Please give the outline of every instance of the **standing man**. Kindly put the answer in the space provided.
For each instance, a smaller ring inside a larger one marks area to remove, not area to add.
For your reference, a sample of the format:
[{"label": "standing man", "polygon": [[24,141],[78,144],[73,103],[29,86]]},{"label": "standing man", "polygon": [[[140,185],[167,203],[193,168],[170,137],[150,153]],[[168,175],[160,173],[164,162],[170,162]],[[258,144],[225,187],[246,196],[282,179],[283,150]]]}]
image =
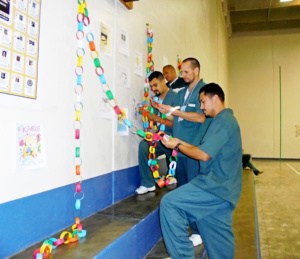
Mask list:
[{"label": "standing man", "polygon": [[186,87],[187,85],[183,78],[177,76],[175,68],[171,65],[167,65],[163,67],[163,74],[165,78],[167,81],[167,86],[177,92]]},{"label": "standing man", "polygon": [[194,258],[194,251],[192,243],[188,240],[188,227],[190,223],[196,223],[204,243],[209,258],[233,259],[235,252],[234,237],[232,229],[232,212],[235,207],[240,196],[242,181],[242,149],[240,129],[231,109],[225,108],[224,102],[225,98],[224,93],[220,86],[214,83],[211,83],[204,86],[199,92],[200,96],[201,108],[206,115],[213,118],[209,127],[205,135],[200,144],[196,145],[192,145],[178,138],[174,138],[167,141],[163,139],[162,141],[165,146],[169,148],[175,148],[190,157],[200,161],[200,174],[190,182],[170,192],[163,197],[161,201],[160,212],[160,219],[164,240],[171,258],[176,259],[183,258],[190,259]]},{"label": "standing man", "polygon": [[[212,119],[206,117],[202,110],[200,109],[199,94],[200,89],[206,84],[200,76],[200,62],[195,58],[191,57],[183,60],[181,65],[182,73],[182,77],[188,86],[178,92],[178,103],[181,109],[175,109],[173,107],[161,104],[159,110],[163,113],[170,114],[173,115],[167,118],[173,119],[173,136],[194,145],[198,146],[204,135],[208,126]],[[199,172],[199,161],[184,154],[179,151],[176,170],[177,188],[191,181]],[[201,245],[202,240],[195,224],[191,224],[191,234],[190,239],[193,243],[194,246]]]},{"label": "standing man", "polygon": [[[156,191],[155,181],[152,175],[152,173],[148,165],[149,144],[146,140],[142,140],[139,145],[138,154],[139,166],[139,170],[141,182],[141,186],[136,189],[136,194],[144,194],[150,191]],[[172,106],[176,104],[177,94],[173,90],[168,88],[165,82],[165,79],[162,73],[158,71],[155,71],[150,74],[149,79],[150,88],[155,95],[161,100],[163,104],[170,105]],[[167,155],[166,156],[166,161],[169,161],[169,158],[171,155],[172,150],[167,148],[159,142],[157,144],[155,153],[157,157],[163,154]],[[166,120],[165,134],[172,135],[172,121]],[[155,109],[157,111],[149,119],[157,123],[161,123],[161,118],[158,113],[158,110]],[[151,105],[155,108],[158,106],[151,99],[150,101]],[[172,181],[175,181],[174,177]]]},{"label": "standing man", "polygon": [[[180,107],[180,109],[176,109],[169,105],[159,105],[159,111],[168,115],[169,114],[168,118],[173,120],[173,136],[194,145],[198,146],[206,130],[209,120],[208,121],[200,108],[199,97],[199,90],[205,85],[204,81],[200,77],[200,64],[198,60],[194,58],[188,58],[183,61],[181,66],[182,70],[182,76],[184,80],[189,86],[178,92],[177,97],[177,103]],[[198,174],[199,168],[199,161],[189,157],[179,152],[178,156],[176,172],[177,184],[178,187],[188,182]]]}]

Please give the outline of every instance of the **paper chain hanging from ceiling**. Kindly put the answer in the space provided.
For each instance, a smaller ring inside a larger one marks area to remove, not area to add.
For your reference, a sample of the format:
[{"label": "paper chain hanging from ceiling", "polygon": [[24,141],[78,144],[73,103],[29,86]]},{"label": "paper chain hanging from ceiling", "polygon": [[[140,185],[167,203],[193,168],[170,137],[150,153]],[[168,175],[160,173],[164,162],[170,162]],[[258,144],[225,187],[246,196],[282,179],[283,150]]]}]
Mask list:
[{"label": "paper chain hanging from ceiling", "polygon": [[[87,236],[87,231],[83,229],[79,217],[81,206],[81,202],[84,197],[81,184],[82,183],[81,168],[82,161],[81,157],[80,146],[81,115],[83,108],[82,98],[83,86],[83,68],[82,63],[85,52],[83,45],[84,35],[88,43],[91,55],[95,68],[95,72],[98,77],[104,91],[108,99],[109,103],[112,107],[120,120],[129,128],[133,127],[132,123],[127,118],[118,105],[114,96],[107,83],[104,73],[104,69],[101,65],[98,53],[95,45],[93,33],[89,30],[90,20],[88,13],[87,4],[86,0],[77,0],[78,5],[77,22],[77,33],[76,31],[77,47],[76,53],[77,59],[77,63],[75,68],[76,80],[75,88],[76,100],[74,105],[75,115],[74,129],[75,131],[75,146],[74,169],[76,178],[74,198],[75,198],[75,207],[76,213],[75,222],[72,226],[72,231],[63,231],[58,238],[51,237],[43,242],[40,248],[36,249],[33,254],[33,258],[40,259],[49,257],[54,249],[63,244],[67,244],[75,242]],[[174,176],[176,167],[177,153],[173,151],[171,161],[169,172],[165,179],[159,175],[157,161],[155,155],[155,148],[161,136],[161,131],[157,133],[148,132],[144,126],[144,130],[138,130],[134,133],[144,138],[147,141],[152,143],[149,150],[151,155],[149,159],[148,164],[158,185],[161,187],[168,184],[168,177]],[[148,77],[154,69],[154,63],[152,59],[152,53],[153,33],[149,25],[147,25],[147,39],[148,49],[147,66],[143,102],[149,101],[149,84]]]}]

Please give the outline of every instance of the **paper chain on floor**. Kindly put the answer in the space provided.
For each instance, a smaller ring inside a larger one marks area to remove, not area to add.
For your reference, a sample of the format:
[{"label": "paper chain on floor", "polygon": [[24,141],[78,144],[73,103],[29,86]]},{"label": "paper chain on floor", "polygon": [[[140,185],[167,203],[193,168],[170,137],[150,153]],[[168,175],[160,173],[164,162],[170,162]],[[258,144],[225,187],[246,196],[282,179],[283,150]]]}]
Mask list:
[{"label": "paper chain on floor", "polygon": [[[74,198],[75,198],[75,209],[77,214],[80,215],[81,203],[84,197],[81,185],[82,180],[81,173],[81,167],[82,161],[80,151],[80,140],[81,118],[81,113],[83,109],[83,105],[81,96],[83,89],[83,81],[82,83],[83,69],[82,63],[85,52],[83,45],[84,35],[88,43],[91,55],[95,68],[95,72],[99,79],[103,89],[112,107],[120,120],[129,128],[134,127],[122,112],[117,103],[112,92],[107,84],[103,68],[101,64],[94,40],[94,34],[89,30],[90,20],[88,15],[87,2],[84,0],[77,0],[78,5],[76,38],[77,40],[77,48],[76,52],[77,58],[77,63],[75,68],[76,80],[76,85],[74,90],[76,95],[76,100],[74,105],[75,113],[75,120],[74,124],[75,136],[75,148],[74,167],[76,178]],[[147,130],[150,128],[144,124],[144,130],[138,130],[134,133],[139,135],[149,142],[149,159],[148,164],[158,185],[162,187],[169,184],[168,176],[174,176],[176,167],[177,153],[174,149],[170,161],[169,174],[163,178],[159,175],[158,168],[158,163],[155,154],[155,148],[162,135],[165,128],[164,122],[167,118],[163,114],[159,133],[153,133]],[[33,254],[33,258],[40,259],[49,257],[54,249],[63,244],[67,244],[75,242],[87,236],[87,231],[82,228],[79,215],[75,219],[75,224],[71,226],[73,232],[63,231],[58,238],[52,237],[44,241],[40,248],[36,249]],[[145,80],[144,95],[143,104],[149,100],[149,84],[148,77],[154,69],[154,63],[152,59],[152,53],[153,33],[148,24],[147,27],[148,58],[147,67],[147,76]],[[154,109],[146,109],[152,113]],[[148,121],[145,117],[144,121]],[[87,32],[85,36],[85,31]]]}]

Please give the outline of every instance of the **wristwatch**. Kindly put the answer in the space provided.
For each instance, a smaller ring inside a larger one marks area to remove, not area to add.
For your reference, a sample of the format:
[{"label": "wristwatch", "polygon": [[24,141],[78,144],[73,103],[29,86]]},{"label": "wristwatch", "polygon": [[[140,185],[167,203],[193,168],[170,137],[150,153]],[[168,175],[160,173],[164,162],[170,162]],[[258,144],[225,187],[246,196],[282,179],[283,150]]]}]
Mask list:
[{"label": "wristwatch", "polygon": [[179,147],[182,143],[179,142],[174,148],[178,153],[179,151]]}]

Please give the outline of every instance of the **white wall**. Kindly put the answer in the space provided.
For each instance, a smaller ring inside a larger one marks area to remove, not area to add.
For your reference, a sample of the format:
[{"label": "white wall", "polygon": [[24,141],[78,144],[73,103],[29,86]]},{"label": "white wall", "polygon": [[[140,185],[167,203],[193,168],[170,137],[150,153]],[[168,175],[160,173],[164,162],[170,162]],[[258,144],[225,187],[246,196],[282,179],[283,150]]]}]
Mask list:
[{"label": "white wall", "polygon": [[[229,42],[230,90],[231,104],[235,110],[241,126],[243,139],[244,151],[248,153],[252,153],[254,157],[279,158],[300,158],[300,137],[296,135],[297,125],[300,126],[300,119],[299,114],[300,110],[298,102],[300,75],[298,69],[300,65],[300,34],[291,32],[283,34],[247,36],[231,38]],[[280,67],[281,69],[281,84],[280,81]]]},{"label": "white wall", "polygon": [[[8,95],[0,94],[0,115],[2,119],[0,130],[0,178],[0,202],[5,202],[69,184],[75,181],[75,176],[73,163],[74,157],[74,89],[76,78],[74,72],[76,61],[75,51],[77,42],[75,38],[77,5],[77,1],[43,0],[41,7],[38,86],[37,100],[32,100]],[[120,107],[129,108],[132,122],[132,96],[138,101],[142,100],[145,74],[141,77],[134,74],[134,51],[142,52],[145,59],[147,54],[146,37],[146,23],[150,23],[154,32],[154,42],[153,53],[156,70],[161,70],[165,58],[176,67],[176,57],[178,53],[182,59],[191,56],[198,58],[202,66],[201,73],[206,82],[219,82],[227,93],[227,38],[219,0],[150,0],[142,0],[134,3],[134,9],[129,11],[116,0],[87,0],[91,24],[90,28],[94,32],[96,45],[99,50],[99,33],[100,21],[111,27],[114,36],[112,56],[100,55],[100,59],[105,70],[106,77]],[[84,83],[81,139],[82,173],[83,180],[98,176],[112,171],[137,165],[137,148],[140,138],[132,134],[128,137],[118,136],[116,132],[116,116],[111,111],[111,119],[102,119],[101,108],[101,86],[94,72],[94,66],[86,44],[86,54],[84,58]],[[47,165],[40,168],[29,170],[21,170],[16,167],[16,127],[17,123],[36,123],[42,125]],[[126,57],[118,51],[118,43],[115,39],[119,28],[127,30],[130,46],[130,56]],[[117,77],[120,66],[128,66],[131,77],[131,88],[123,88],[117,84]]]}]

